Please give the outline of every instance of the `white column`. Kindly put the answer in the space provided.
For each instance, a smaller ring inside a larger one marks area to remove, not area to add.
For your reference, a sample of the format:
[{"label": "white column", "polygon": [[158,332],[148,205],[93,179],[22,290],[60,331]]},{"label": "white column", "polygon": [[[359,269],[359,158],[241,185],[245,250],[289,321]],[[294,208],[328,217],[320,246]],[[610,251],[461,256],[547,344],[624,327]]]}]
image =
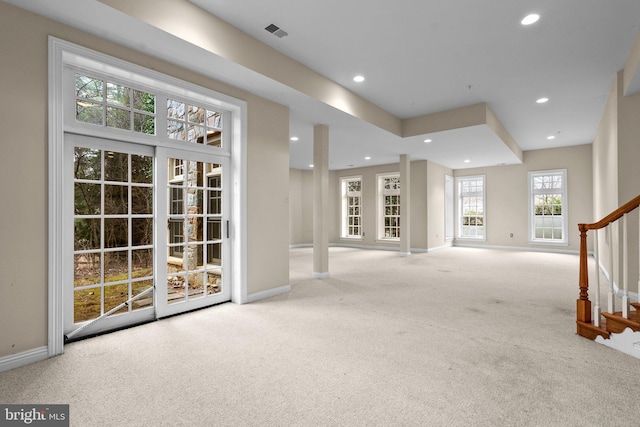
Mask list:
[{"label": "white column", "polygon": [[321,279],[330,277],[328,265],[328,194],[329,168],[329,128],[325,125],[316,125],[314,128],[314,141],[313,196],[313,278]]},{"label": "white column", "polygon": [[410,238],[411,234],[410,223],[410,156],[406,154],[400,156],[400,256],[409,256],[411,253],[411,245]]}]

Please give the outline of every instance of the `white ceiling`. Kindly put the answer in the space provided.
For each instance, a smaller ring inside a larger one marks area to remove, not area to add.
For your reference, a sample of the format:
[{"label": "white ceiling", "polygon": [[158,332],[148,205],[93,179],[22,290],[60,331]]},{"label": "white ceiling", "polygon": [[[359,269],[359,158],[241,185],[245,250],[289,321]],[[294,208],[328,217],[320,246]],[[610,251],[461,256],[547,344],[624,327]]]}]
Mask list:
[{"label": "white ceiling", "polygon": [[[616,72],[623,68],[640,23],[640,0],[455,0],[396,0],[392,2],[374,2],[363,0],[189,0],[213,14],[402,119],[484,102],[492,109],[523,151],[591,143]],[[410,154],[412,159],[429,159],[454,169],[519,162],[516,156],[485,125],[428,135],[434,142],[424,144],[425,135],[403,139],[300,93],[113,10],[95,0],[5,0],[12,3],[136,49],[182,64],[207,64],[207,68],[195,65],[190,68],[291,107],[291,134],[301,139],[291,143],[291,167],[307,168],[312,161],[312,126],[321,123],[330,125],[330,168],[336,169],[397,162],[399,154]],[[519,21],[530,12],[540,13],[540,22],[526,28]],[[290,34],[280,39],[263,29],[272,22]],[[355,74],[363,74],[367,80],[359,85],[351,80]],[[540,106],[534,100],[545,95],[551,100]]]}]

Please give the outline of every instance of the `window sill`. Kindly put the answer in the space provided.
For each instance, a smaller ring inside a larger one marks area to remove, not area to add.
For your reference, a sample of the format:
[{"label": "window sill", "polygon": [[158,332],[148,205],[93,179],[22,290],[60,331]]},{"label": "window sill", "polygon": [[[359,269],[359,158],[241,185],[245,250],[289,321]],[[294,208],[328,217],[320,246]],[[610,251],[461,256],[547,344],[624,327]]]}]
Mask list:
[{"label": "window sill", "polygon": [[529,240],[529,244],[533,245],[554,246],[569,246],[569,243],[566,241],[556,241],[536,240]]},{"label": "window sill", "polygon": [[486,238],[484,237],[459,237],[455,238],[455,241],[465,241],[482,242],[486,242]]}]

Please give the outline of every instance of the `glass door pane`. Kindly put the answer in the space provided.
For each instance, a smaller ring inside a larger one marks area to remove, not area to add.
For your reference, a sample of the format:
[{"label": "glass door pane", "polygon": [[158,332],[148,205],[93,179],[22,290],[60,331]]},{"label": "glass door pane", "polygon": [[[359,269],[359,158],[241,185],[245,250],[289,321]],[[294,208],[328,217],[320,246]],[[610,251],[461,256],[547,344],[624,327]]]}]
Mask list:
[{"label": "glass door pane", "polygon": [[158,311],[160,316],[169,315],[230,300],[230,288],[225,276],[225,266],[228,262],[227,238],[225,234],[229,208],[228,195],[225,189],[227,169],[227,159],[223,157],[198,155],[196,159],[189,154],[174,150],[159,149],[158,163],[163,165],[159,177],[164,183],[162,194],[163,201],[158,204],[164,206],[167,227],[162,233],[165,246],[166,262],[159,260],[159,268],[165,269],[166,284],[159,295]]},{"label": "glass door pane", "polygon": [[72,224],[69,228],[73,230],[72,263],[66,275],[69,279],[67,311],[65,315],[65,332],[67,333],[99,318],[100,320],[78,336],[125,326],[154,318],[153,290],[127,305],[122,304],[135,296],[153,287],[155,275],[154,266],[154,183],[153,178],[154,156],[152,148],[89,137],[68,136],[69,143],[67,163],[70,167],[70,203]]}]

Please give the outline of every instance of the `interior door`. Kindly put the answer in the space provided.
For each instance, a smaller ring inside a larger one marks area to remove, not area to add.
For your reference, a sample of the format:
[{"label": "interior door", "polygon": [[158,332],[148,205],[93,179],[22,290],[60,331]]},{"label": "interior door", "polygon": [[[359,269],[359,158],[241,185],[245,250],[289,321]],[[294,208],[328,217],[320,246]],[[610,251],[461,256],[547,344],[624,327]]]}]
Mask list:
[{"label": "interior door", "polygon": [[163,278],[157,286],[157,316],[163,317],[231,300],[230,267],[230,202],[229,159],[225,157],[163,148],[157,148],[158,210],[158,277]]},{"label": "interior door", "polygon": [[[65,265],[64,269],[65,291],[64,332],[78,336],[87,335],[155,319],[153,287],[157,276],[155,265],[154,221],[155,217],[154,147],[65,133],[65,181],[63,198],[66,212],[64,225]],[[123,303],[143,293],[141,297],[127,304]]]}]

